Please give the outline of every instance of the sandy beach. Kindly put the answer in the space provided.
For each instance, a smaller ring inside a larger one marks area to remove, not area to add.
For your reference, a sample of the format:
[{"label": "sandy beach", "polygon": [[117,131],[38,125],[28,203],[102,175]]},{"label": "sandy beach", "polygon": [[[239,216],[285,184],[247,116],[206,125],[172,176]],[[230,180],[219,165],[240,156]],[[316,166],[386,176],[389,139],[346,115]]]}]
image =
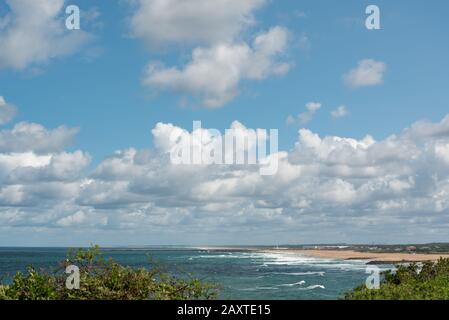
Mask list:
[{"label": "sandy beach", "polygon": [[367,263],[372,264],[388,264],[412,262],[436,261],[440,258],[449,258],[449,253],[414,253],[388,252],[365,252],[348,249],[342,249],[338,250],[330,249],[297,249],[287,248],[265,249],[254,247],[206,247],[197,247],[197,249],[208,251],[244,252],[254,252],[299,254],[316,258],[331,259],[354,260],[367,260]]},{"label": "sandy beach", "polygon": [[364,252],[359,252],[351,250],[329,250],[325,249],[319,250],[305,250],[291,249],[279,250],[266,250],[269,252],[296,253],[318,258],[324,258],[350,260],[368,260],[372,263],[384,263],[413,262],[434,261],[438,260],[440,257],[449,258],[449,254],[431,254],[397,253],[386,253]]}]

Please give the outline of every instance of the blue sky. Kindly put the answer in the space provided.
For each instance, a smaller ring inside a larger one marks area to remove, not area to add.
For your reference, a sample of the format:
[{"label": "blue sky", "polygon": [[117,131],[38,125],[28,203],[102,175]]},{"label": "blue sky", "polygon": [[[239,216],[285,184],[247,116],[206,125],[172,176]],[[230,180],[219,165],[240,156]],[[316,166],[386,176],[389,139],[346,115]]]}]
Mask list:
[{"label": "blue sky", "polygon": [[[44,29],[40,50],[17,68],[19,55],[10,44],[18,19],[29,8],[19,0],[6,0],[0,3],[0,33],[0,96],[18,111],[15,119],[1,124],[0,131],[9,132],[20,122],[41,124],[48,131],[61,125],[71,128],[79,126],[79,133],[62,148],[71,154],[79,150],[89,156],[89,163],[67,181],[60,177],[52,179],[36,178],[35,184],[62,182],[67,185],[93,177],[115,150],[153,150],[155,143],[152,129],[159,123],[174,125],[192,131],[192,120],[201,120],[204,127],[225,130],[236,120],[249,128],[278,128],[280,149],[294,154],[300,128],[306,128],[322,137],[346,137],[361,141],[367,134],[380,142],[394,134],[399,135],[397,144],[406,145],[400,132],[418,121],[428,120],[435,126],[446,124],[441,120],[448,114],[449,86],[449,50],[447,18],[449,3],[445,1],[324,1],[274,1],[250,0],[246,9],[233,0],[229,4],[237,15],[213,12],[217,23],[205,37],[165,32],[172,21],[152,21],[151,1],[71,1],[81,8],[81,31],[63,30],[65,3],[61,0],[39,0],[36,5],[49,5],[61,10],[46,17],[62,30]],[[379,241],[444,240],[444,230],[433,228],[447,212],[445,205],[437,212],[429,209],[429,220],[422,224],[414,213],[404,238],[387,235],[383,232],[391,226],[385,216],[391,211],[380,209],[381,203],[409,201],[404,212],[421,211],[428,205],[418,205],[415,201],[436,201],[436,195],[448,191],[440,185],[447,182],[447,167],[434,164],[440,179],[436,194],[424,193],[417,197],[423,170],[412,164],[413,170],[394,177],[399,181],[409,181],[414,177],[413,190],[394,199],[372,199],[373,211],[379,218],[360,217],[360,208],[349,202],[345,208],[353,213],[358,226],[342,224],[342,203],[324,208],[310,204],[309,210],[292,205],[266,206],[283,211],[279,219],[256,217],[255,195],[248,196],[243,202],[229,200],[229,209],[235,205],[243,212],[252,211],[243,223],[218,211],[223,226],[208,227],[209,214],[201,215],[193,197],[188,199],[190,209],[182,205],[158,206],[160,198],[173,199],[169,192],[156,196],[139,192],[139,196],[95,205],[83,200],[80,191],[74,191],[73,197],[41,201],[34,193],[30,203],[7,201],[5,189],[25,188],[25,183],[10,180],[11,171],[4,166],[0,181],[4,199],[0,198],[0,215],[18,217],[5,219],[0,244],[56,244],[99,242],[113,244],[165,242],[188,243],[230,243],[241,230],[258,230],[253,226],[273,224],[277,226],[253,237],[258,243],[273,243],[286,230],[285,242],[321,242],[319,237],[301,231],[307,221],[317,230],[323,227],[334,230],[326,241],[365,241]],[[267,57],[270,65],[263,76],[242,75],[236,86],[238,94],[214,107],[205,106],[200,95],[207,90],[217,90],[212,83],[192,88],[186,79],[171,78],[169,82],[179,81],[178,88],[154,79],[169,67],[181,70],[191,63],[192,52],[198,47],[206,51],[223,42],[229,47],[246,46],[255,51],[253,40],[276,27],[289,38],[276,54]],[[120,214],[142,214],[144,202],[156,211],[175,207],[166,219],[178,209],[191,225],[205,225],[205,231],[191,237],[186,233],[172,237],[181,221],[176,218],[166,227],[152,225],[152,214],[146,206],[148,229],[137,229],[119,218]],[[370,84],[351,86],[343,79],[364,60],[374,61],[381,70]],[[334,181],[351,184],[358,193],[368,187],[355,176],[327,176],[322,173],[316,177],[322,186]],[[381,30],[367,30],[365,8],[375,3],[381,11]],[[320,107],[306,123],[296,118],[309,102],[321,103]],[[51,50],[60,41],[70,41],[77,44],[63,55]],[[154,61],[164,65],[158,74],[145,75],[145,67]],[[27,230],[38,230],[33,241],[24,241],[20,235]],[[79,241],[65,241],[63,235],[68,232],[81,233]],[[346,115],[336,118],[330,114],[340,106],[345,106]],[[276,63],[287,63],[289,71],[276,74]],[[445,142],[432,139],[434,150],[445,150]],[[113,223],[104,208],[114,208],[117,221]],[[10,156],[14,148],[0,147],[0,153]],[[160,183],[170,185],[170,181],[161,170]],[[68,221],[75,221],[72,231],[63,230]],[[224,203],[203,196],[200,202]],[[19,151],[40,154],[32,146]],[[132,24],[139,14],[149,16],[142,21]],[[46,152],[53,156],[61,151],[62,146]],[[288,183],[292,193],[302,184]],[[229,234],[217,236],[218,230],[226,227]],[[191,1],[192,13],[202,1]],[[382,176],[393,180],[394,169]],[[21,38],[24,47],[37,45]],[[45,210],[55,213],[50,217],[41,217]],[[102,224],[94,221],[100,216],[108,221]],[[289,115],[298,120],[288,124],[286,120]],[[317,222],[319,216],[336,218]],[[146,230],[152,230],[155,236],[147,236]],[[111,235],[111,230],[116,230],[118,239]],[[395,212],[388,217],[396,217],[403,213]],[[295,220],[300,226],[288,227]],[[242,26],[226,25],[236,21]],[[129,178],[128,188],[136,182]],[[194,13],[185,20],[199,17]],[[205,29],[191,29],[199,34]],[[304,199],[306,204],[318,199]],[[146,76],[152,85],[144,84]],[[252,23],[240,22],[243,17]],[[35,38],[42,36],[37,29]],[[207,177],[196,184],[206,183]],[[236,241],[246,243],[240,236]],[[265,212],[265,217],[276,214]],[[266,199],[276,198],[274,193]]]},{"label": "blue sky", "polygon": [[[102,25],[93,31],[96,38],[92,45],[100,52],[98,57],[86,60],[87,49],[75,56],[50,62],[42,67],[42,74],[31,76],[25,71],[20,72],[7,70],[0,73],[0,84],[3,95],[20,107],[19,120],[33,121],[52,127],[64,124],[82,127],[74,147],[86,149],[97,159],[107,156],[112,150],[125,148],[130,146],[145,147],[151,146],[150,130],[157,121],[170,122],[189,129],[193,120],[201,119],[205,125],[223,130],[236,118],[249,127],[280,128],[281,145],[287,148],[296,140],[297,128],[285,126],[285,117],[302,112],[307,102],[317,100],[323,103],[323,109],[308,126],[322,134],[362,137],[368,133],[381,139],[422,118],[437,120],[442,118],[447,111],[449,69],[447,33],[445,13],[449,6],[445,1],[436,1],[431,5],[424,5],[420,2],[378,1],[382,15],[382,31],[369,31],[364,27],[365,9],[370,1],[347,1],[332,5],[327,1],[274,1],[257,11],[258,24],[253,28],[263,30],[274,24],[286,26],[298,37],[305,33],[310,41],[309,49],[292,48],[289,54],[296,65],[286,77],[253,83],[244,83],[241,88],[242,94],[227,105],[217,110],[196,110],[179,106],[179,95],[162,93],[154,97],[141,85],[142,69],[153,57],[176,63],[178,53],[148,52],[142,43],[127,36],[127,5],[85,1],[78,1],[80,8],[86,10],[95,5],[101,15],[97,18]],[[341,76],[363,58],[371,58],[386,62],[389,66],[384,85],[373,88],[354,90],[346,88],[341,81]],[[329,111],[343,104],[350,108],[351,116],[336,122],[329,115]],[[305,12],[305,17],[295,17],[295,12]]]}]

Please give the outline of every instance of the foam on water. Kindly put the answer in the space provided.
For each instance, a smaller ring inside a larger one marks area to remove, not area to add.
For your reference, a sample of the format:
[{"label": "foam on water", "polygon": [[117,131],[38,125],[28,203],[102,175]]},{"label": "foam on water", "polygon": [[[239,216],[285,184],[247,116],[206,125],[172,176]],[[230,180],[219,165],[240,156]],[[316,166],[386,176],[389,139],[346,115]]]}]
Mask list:
[{"label": "foam on water", "polygon": [[306,281],[302,280],[301,281],[293,283],[283,284],[277,286],[284,287],[291,287],[305,284],[305,282]]},{"label": "foam on water", "polygon": [[313,285],[303,288],[298,288],[301,290],[306,290],[321,289],[325,289],[325,286],[321,285]]},{"label": "foam on water", "polygon": [[[260,265],[264,267],[277,266],[308,266],[327,269],[350,270],[365,270],[368,260],[347,260],[323,258],[317,258],[308,256],[298,253],[292,253],[288,252],[282,253],[261,252],[247,253],[246,252],[240,253],[214,253],[212,252],[206,255],[202,255],[195,257],[202,259],[250,259],[255,263],[260,263]],[[296,275],[305,275],[300,273],[299,273]]]},{"label": "foam on water", "polygon": [[368,260],[346,260],[334,259],[318,258],[302,255],[304,254],[284,252],[286,253],[258,253],[242,254],[242,257],[250,258],[260,262],[262,266],[280,266],[284,265],[289,266],[308,266],[328,269],[351,270],[365,270]]},{"label": "foam on water", "polygon": [[267,290],[277,290],[283,287],[297,287],[298,290],[306,290],[321,289],[325,289],[325,286],[320,284],[310,285],[306,287],[302,287],[305,283],[305,281],[299,281],[299,282],[288,284],[282,284],[273,286],[265,287],[244,288],[238,290],[244,291],[248,291]]},{"label": "foam on water", "polygon": [[[273,291],[270,297],[287,295],[293,297],[311,296],[314,297],[337,297],[338,293],[335,291],[338,284],[332,280],[336,277],[341,278],[343,274],[347,273],[351,274],[356,273],[362,278],[358,284],[362,283],[367,266],[368,260],[348,260],[312,257],[296,252],[232,252],[228,253],[218,252],[208,252],[207,254],[198,256],[195,258],[204,259],[227,259],[231,263],[243,263],[249,266],[254,265],[253,276],[245,275],[249,285],[252,281],[248,279],[254,279],[254,286],[249,286],[245,287],[236,283],[234,290],[250,292],[264,295],[264,292]],[[297,281],[288,281],[289,278]],[[331,289],[325,289],[329,285]],[[301,294],[298,292],[305,292]]]},{"label": "foam on water", "polygon": [[325,274],[325,272],[316,272],[310,271],[308,272],[272,272],[272,274],[286,275],[295,276],[304,276],[313,275],[324,276]]}]

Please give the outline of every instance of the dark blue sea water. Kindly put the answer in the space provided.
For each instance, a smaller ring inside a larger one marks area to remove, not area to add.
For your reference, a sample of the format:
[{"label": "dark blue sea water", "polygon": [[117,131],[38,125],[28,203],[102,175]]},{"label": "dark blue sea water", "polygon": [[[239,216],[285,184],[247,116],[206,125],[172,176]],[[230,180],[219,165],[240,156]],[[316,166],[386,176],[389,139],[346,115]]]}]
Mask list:
[{"label": "dark blue sea water", "polygon": [[[140,267],[151,266],[151,261],[155,261],[165,267],[172,274],[182,276],[189,273],[207,281],[218,283],[222,286],[221,298],[226,299],[336,299],[350,289],[365,282],[366,276],[366,261],[353,260],[349,261],[312,258],[290,253],[223,252],[181,248],[177,249],[170,248],[132,249],[104,249],[103,254],[107,257],[111,257],[121,263],[133,267]],[[37,268],[49,268],[56,265],[66,257],[67,249],[63,248],[0,248],[0,276],[3,282],[8,282],[17,271],[25,271],[28,265],[32,265]]]}]

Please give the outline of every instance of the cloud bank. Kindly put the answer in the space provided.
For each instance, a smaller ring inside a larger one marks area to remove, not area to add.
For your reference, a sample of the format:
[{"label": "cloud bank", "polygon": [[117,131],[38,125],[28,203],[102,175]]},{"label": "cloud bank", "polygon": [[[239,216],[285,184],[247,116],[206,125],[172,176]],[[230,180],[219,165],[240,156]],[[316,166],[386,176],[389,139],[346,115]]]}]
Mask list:
[{"label": "cloud bank", "polygon": [[[37,124],[19,123],[13,129],[0,131],[0,229],[4,235],[21,230],[32,230],[37,233],[61,230],[65,234],[88,234],[90,240],[111,241],[117,237],[148,239],[170,235],[179,242],[188,242],[205,238],[209,242],[230,242],[251,243],[259,238],[272,243],[280,240],[302,242],[376,240],[443,239],[447,234],[449,208],[449,115],[439,122],[419,121],[399,133],[377,142],[371,135],[359,140],[345,137],[329,136],[323,137],[307,129],[299,129],[297,142],[290,150],[279,152],[279,170],[275,176],[260,176],[258,165],[172,165],[169,160],[169,151],[176,142],[170,139],[173,132],[186,136],[194,134],[172,124],[158,123],[152,131],[155,148],[146,150],[131,148],[115,152],[93,168],[89,168],[90,154],[80,150],[68,152],[64,150],[77,132],[74,128],[47,129]],[[247,130],[243,124],[235,121],[231,127]]]}]

